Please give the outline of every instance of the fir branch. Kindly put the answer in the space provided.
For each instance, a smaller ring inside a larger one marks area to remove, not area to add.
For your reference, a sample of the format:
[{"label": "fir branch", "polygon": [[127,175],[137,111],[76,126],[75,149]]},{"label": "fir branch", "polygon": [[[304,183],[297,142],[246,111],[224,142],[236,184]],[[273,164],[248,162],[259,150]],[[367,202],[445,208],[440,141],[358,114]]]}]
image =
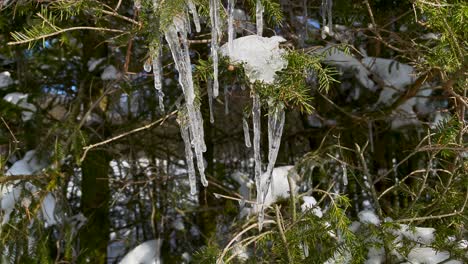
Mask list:
[{"label": "fir branch", "polygon": [[[125,33],[125,31],[116,29],[105,28],[97,27],[81,26],[77,26],[79,27],[74,27],[63,29],[38,36],[34,36],[31,34],[26,35],[20,32],[15,32],[11,33],[12,36],[16,41],[9,42],[6,44],[11,45],[15,45],[24,44],[47,38],[67,32],[77,30],[86,30],[101,31],[119,33]],[[34,33],[35,32],[29,31],[30,33]]]}]

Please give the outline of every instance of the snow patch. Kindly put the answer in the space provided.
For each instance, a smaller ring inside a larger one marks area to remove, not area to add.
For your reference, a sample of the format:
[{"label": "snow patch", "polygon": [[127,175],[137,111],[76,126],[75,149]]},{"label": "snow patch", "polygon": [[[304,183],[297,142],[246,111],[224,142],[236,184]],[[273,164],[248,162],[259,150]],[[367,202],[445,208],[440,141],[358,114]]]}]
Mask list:
[{"label": "snow patch", "polygon": [[317,202],[315,198],[311,196],[304,196],[303,198],[304,202],[301,206],[302,212],[305,212],[311,209],[311,212],[315,215],[320,218],[322,218],[323,214],[323,213],[320,207],[316,206]]},{"label": "snow patch", "polygon": [[94,59],[96,58],[91,58],[87,63],[89,73],[90,72],[91,72],[95,70],[98,65],[102,63],[105,59],[106,58]]},{"label": "snow patch", "polygon": [[131,251],[121,260],[120,264],[161,264],[160,255],[160,251],[162,243],[162,239],[156,239],[154,240],[150,240],[143,243],[136,247]]},{"label": "snow patch", "polygon": [[365,223],[372,224],[377,226],[380,225],[380,221],[378,217],[373,211],[369,210],[364,210],[360,212],[359,211],[358,216],[360,222]]},{"label": "snow patch", "polygon": [[[294,166],[280,166],[282,167],[277,167],[273,169],[271,177],[271,183],[269,187],[268,192],[265,198],[264,203],[265,207],[270,205],[281,199],[286,199],[290,197],[290,190],[288,182],[288,174],[291,173],[290,177],[292,181],[292,191],[297,194],[297,190],[295,180],[297,178],[297,174],[294,170]],[[267,173],[263,173],[261,178],[261,182],[264,183],[266,182],[268,175]],[[275,186],[274,190],[271,186]]]},{"label": "snow patch", "polygon": [[419,247],[421,248],[416,248],[412,249],[407,258],[408,258],[408,262],[405,263],[420,264],[432,264],[443,263],[441,262],[448,264],[461,264],[462,262],[456,260],[452,260],[444,262],[446,260],[450,257],[450,253],[443,251],[436,251],[435,249],[427,247]]},{"label": "snow patch", "polygon": [[371,91],[376,92],[377,88],[376,84],[368,77],[372,74],[360,61],[352,56],[346,54],[338,49],[334,47],[327,47],[318,51],[325,55],[323,62],[330,65],[335,66],[339,69],[343,71],[350,72],[355,74],[356,78],[360,84]]},{"label": "snow patch", "polygon": [[[2,221],[0,225],[1,226],[8,222],[10,218],[10,215],[13,211],[17,203],[19,202],[24,206],[29,206],[31,202],[30,198],[26,197],[20,198],[23,191],[23,186],[19,185],[15,186],[12,184],[6,184],[1,186],[0,187],[0,208],[3,212]],[[25,154],[23,158],[17,161],[9,168],[5,174],[6,176],[17,175],[31,175],[43,169],[46,165],[46,164],[38,159],[34,150],[30,150]],[[48,193],[41,202],[42,217],[48,226],[55,225],[59,219],[55,216],[55,209],[56,203],[55,199],[51,193]],[[26,183],[24,188],[26,188],[29,192],[34,193],[38,191],[36,187],[30,183]],[[16,184],[19,181],[15,181]]]},{"label": "snow patch", "polygon": [[245,72],[250,81],[251,82],[260,81],[268,84],[272,84],[276,76],[276,72],[281,70],[287,67],[287,62],[283,56],[285,52],[284,50],[279,48],[279,43],[286,41],[283,37],[275,36],[268,38],[255,35],[250,35],[233,40],[231,53],[230,54],[228,44],[223,45],[220,50],[222,55],[228,56],[233,63],[244,63]]},{"label": "snow patch", "polygon": [[15,82],[13,80],[11,77],[11,74],[7,71],[5,71],[0,73],[0,89],[7,87]]},{"label": "snow patch", "polygon": [[120,74],[116,68],[112,65],[108,65],[103,71],[101,75],[101,79],[104,80],[114,80],[118,79]]},{"label": "snow patch", "polygon": [[22,112],[22,119],[23,121],[27,121],[31,119],[33,114],[37,109],[33,104],[27,102],[28,95],[23,93],[15,92],[8,94],[4,96],[4,100],[24,109],[26,110]]}]

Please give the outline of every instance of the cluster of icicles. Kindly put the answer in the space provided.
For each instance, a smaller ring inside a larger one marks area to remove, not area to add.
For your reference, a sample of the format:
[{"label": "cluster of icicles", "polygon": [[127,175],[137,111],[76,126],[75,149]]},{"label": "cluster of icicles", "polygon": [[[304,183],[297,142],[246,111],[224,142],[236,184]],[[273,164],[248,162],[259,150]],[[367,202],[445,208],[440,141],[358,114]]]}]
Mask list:
[{"label": "cluster of icicles", "polygon": [[[178,120],[182,137],[185,145],[185,149],[191,193],[193,196],[197,193],[195,164],[194,163],[194,155],[202,184],[206,187],[208,183],[205,173],[203,154],[206,150],[203,127],[203,121],[199,104],[194,101],[195,97],[194,86],[192,76],[192,67],[187,36],[191,32],[190,21],[185,11],[182,15],[174,17],[173,22],[165,31],[164,35],[172,54],[175,66],[179,74],[179,82],[185,97],[185,108],[180,110],[185,114]],[[252,117],[253,121],[253,144],[250,143],[249,126],[247,120],[243,118],[243,125],[246,147],[253,145],[255,168],[255,179],[257,190],[257,208],[260,230],[262,228],[264,217],[264,201],[270,186],[272,173],[279,149],[285,118],[284,107],[269,102],[268,128],[269,152],[266,174],[262,172],[262,164],[260,150],[261,126],[261,102],[258,94],[253,93]],[[210,21],[212,26],[211,35],[211,55],[213,63],[213,80],[207,84],[210,112],[210,123],[214,122],[212,106],[214,100],[219,94],[218,72],[219,48],[219,41],[223,33],[220,17],[220,0],[209,0],[210,13]],[[154,76],[154,83],[159,99],[160,107],[163,111],[163,96],[161,74],[161,48],[151,51],[151,57],[144,67],[148,73],[152,68]],[[233,43],[235,36],[234,25],[234,14],[235,0],[228,0],[227,12],[228,16],[228,48],[230,53],[233,48]],[[256,19],[257,35],[261,36],[263,29],[263,15],[264,9],[261,0],[256,1]],[[197,33],[201,30],[199,14],[192,0],[187,0],[187,10],[191,13]],[[158,0],[153,0],[153,6],[156,13],[158,6]]]}]

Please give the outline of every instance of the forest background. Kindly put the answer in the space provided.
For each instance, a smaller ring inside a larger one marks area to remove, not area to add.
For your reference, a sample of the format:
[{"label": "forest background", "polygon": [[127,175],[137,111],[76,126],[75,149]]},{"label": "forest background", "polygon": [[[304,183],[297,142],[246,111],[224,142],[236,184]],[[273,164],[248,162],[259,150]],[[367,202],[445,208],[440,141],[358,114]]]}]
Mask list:
[{"label": "forest background", "polygon": [[[228,0],[115,1],[95,0],[0,0],[0,173],[0,263],[117,263],[134,247],[146,241],[136,256],[167,263],[212,263],[224,261],[262,263],[440,263],[466,263],[468,179],[466,149],[468,4],[459,0],[356,1],[338,0]],[[234,50],[244,57],[236,60]],[[129,257],[120,263],[134,263]]]}]

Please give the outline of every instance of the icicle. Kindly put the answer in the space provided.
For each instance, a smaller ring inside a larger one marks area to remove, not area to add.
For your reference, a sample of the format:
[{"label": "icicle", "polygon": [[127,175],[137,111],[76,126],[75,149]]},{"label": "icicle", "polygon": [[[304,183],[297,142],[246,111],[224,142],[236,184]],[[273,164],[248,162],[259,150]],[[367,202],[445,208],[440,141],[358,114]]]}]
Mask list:
[{"label": "icicle", "polygon": [[214,2],[215,6],[214,12],[215,26],[217,33],[218,38],[222,36],[223,34],[221,22],[220,17],[220,11],[219,0],[215,0]]},{"label": "icicle", "polygon": [[218,68],[218,64],[219,36],[221,35],[221,31],[219,23],[219,5],[218,0],[210,0],[210,18],[212,30],[211,31],[211,54],[213,62],[213,97],[216,98],[219,94]]},{"label": "icicle", "polygon": [[251,143],[249,131],[249,126],[247,121],[245,117],[243,117],[243,127],[245,143],[246,147],[249,148],[251,147]]},{"label": "icicle", "polygon": [[[165,33],[165,37],[167,41],[173,57],[177,71],[179,72],[179,82],[183,90],[186,100],[186,104],[193,104],[195,98],[193,85],[192,72],[189,53],[188,48],[187,39],[187,35],[185,31],[185,27],[178,24],[182,23],[186,23],[182,19],[178,17],[174,19],[174,25],[170,25]],[[184,47],[181,46],[179,40],[178,31],[180,33]]]},{"label": "icicle", "polygon": [[347,168],[345,164],[340,165],[342,166],[343,176],[341,177],[343,177],[342,181],[343,179],[343,185],[346,186],[348,185],[348,179],[347,172]]},{"label": "icicle", "polygon": [[[204,141],[203,122],[199,106],[194,104],[194,97],[195,99],[192,72],[192,66],[191,64],[188,46],[186,21],[185,17],[174,17],[173,25],[169,26],[165,34],[166,39],[170,48],[176,67],[179,73],[179,82],[183,90],[185,97],[190,134],[192,137],[192,141],[197,161],[197,165],[200,175],[202,184],[206,187],[208,184],[204,172],[205,168],[204,163],[203,154],[206,150],[206,146]],[[180,33],[181,46],[178,33]]]},{"label": "icicle", "polygon": [[152,52],[152,65],[154,80],[154,86],[156,90],[158,97],[159,104],[161,111],[164,111],[164,94],[162,90],[162,79],[161,81],[162,75],[161,56],[161,52],[160,48],[155,48],[157,49]]},{"label": "icicle", "polygon": [[149,73],[150,71],[151,73],[152,68],[151,64],[151,60],[149,59],[147,60],[146,60],[143,66],[145,72]]},{"label": "icicle", "polygon": [[203,118],[199,106],[196,106],[194,112],[195,110],[195,116],[196,120],[199,125],[198,129],[200,130],[198,132],[200,140],[200,147],[202,151],[202,152],[206,152],[207,149],[205,144],[204,137],[203,122]]},{"label": "icicle", "polygon": [[258,36],[262,36],[263,34],[263,16],[264,8],[261,2],[261,0],[257,0],[256,7],[256,24],[257,34]]},{"label": "icicle", "polygon": [[225,85],[224,88],[225,110],[225,115],[228,115],[229,113],[229,94],[227,85]]},{"label": "icicle", "polygon": [[165,111],[164,104],[164,94],[162,90],[158,90],[157,93],[158,97],[158,101],[159,105],[161,111],[163,112]]},{"label": "icicle", "polygon": [[186,31],[188,35],[192,34],[192,29],[191,25],[190,20],[189,10],[185,10],[184,12],[185,12],[186,23],[184,23],[185,29],[185,33]]},{"label": "icicle", "polygon": [[207,90],[209,102],[210,121],[210,123],[214,123],[213,105],[213,90],[211,80],[208,80],[207,83]]},{"label": "icicle", "polygon": [[233,47],[234,33],[235,35],[234,28],[234,12],[235,4],[236,0],[228,0],[228,48],[229,54],[232,54]]},{"label": "icicle", "polygon": [[330,30],[330,35],[333,35],[333,31],[332,16],[332,9],[333,1],[331,0],[327,0],[327,8],[328,6],[327,10],[328,22],[329,32]]},{"label": "icicle", "polygon": [[200,21],[198,13],[195,5],[192,0],[188,0],[188,6],[193,17],[193,21],[195,25],[196,29],[196,32],[200,32],[201,30]]},{"label": "icicle", "polygon": [[277,157],[280,147],[281,140],[285,119],[285,113],[283,109],[283,105],[275,105],[270,100],[269,104],[268,127],[268,137],[269,149],[267,170],[266,173],[267,177],[266,184],[262,185],[263,189],[262,191],[265,198],[268,191],[271,183],[271,191],[274,192],[273,182],[271,181],[272,173]]},{"label": "icicle", "polygon": [[332,20],[332,7],[333,3],[332,0],[322,0],[322,31],[321,36],[324,40],[326,38],[326,34],[333,35],[332,28],[333,27]]},{"label": "icicle", "polygon": [[201,180],[203,186],[208,187],[208,182],[204,173],[205,169],[203,154],[206,150],[206,146],[204,141],[203,122],[201,114],[199,107],[192,104],[186,104],[189,119],[191,135],[193,136],[193,144],[195,152],[196,159],[197,161],[197,165]]},{"label": "icicle", "polygon": [[193,155],[190,140],[189,133],[189,129],[186,125],[187,120],[181,120],[183,121],[178,120],[179,125],[180,127],[181,135],[185,145],[185,149],[186,159],[188,171],[190,186],[190,191],[191,195],[195,195],[197,193],[196,186],[196,180],[195,169],[193,159]]},{"label": "icicle", "polygon": [[[256,94],[254,94],[253,99],[253,106],[252,113],[254,136],[253,148],[254,150],[255,174],[255,180],[257,192],[257,204],[256,206],[258,213],[259,230],[261,230],[263,226],[264,215],[262,203],[263,203],[263,195],[261,186],[262,166],[260,149],[261,127],[261,104],[259,96]],[[260,208],[260,210],[257,209]]]}]

